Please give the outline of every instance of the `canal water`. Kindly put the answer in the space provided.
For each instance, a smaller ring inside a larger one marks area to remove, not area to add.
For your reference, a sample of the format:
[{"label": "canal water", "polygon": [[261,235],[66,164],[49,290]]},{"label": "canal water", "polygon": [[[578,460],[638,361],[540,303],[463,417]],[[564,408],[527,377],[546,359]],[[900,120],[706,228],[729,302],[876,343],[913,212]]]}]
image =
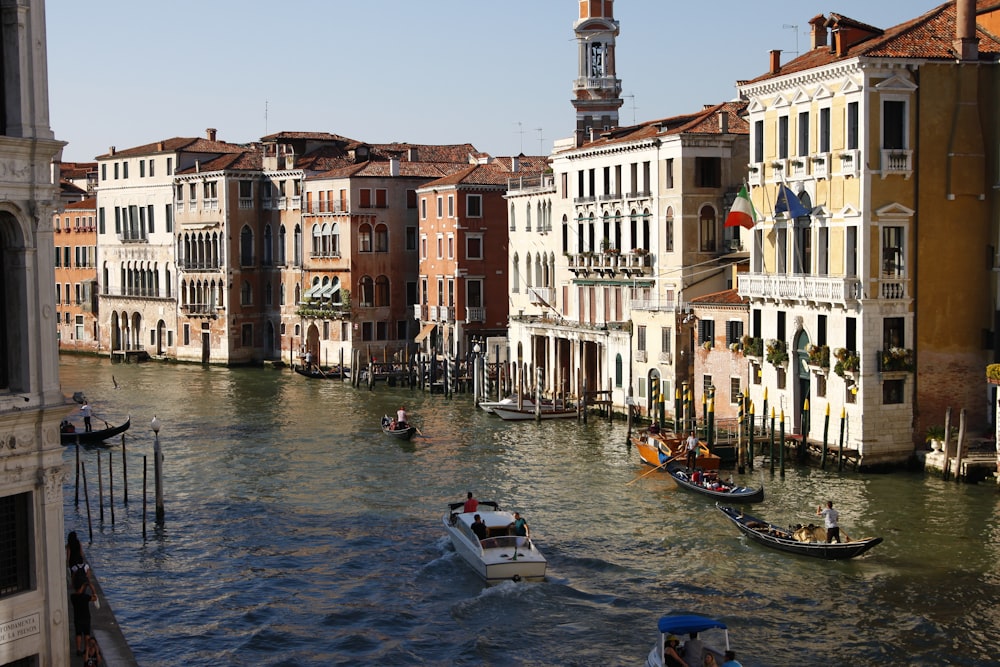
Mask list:
[{"label": "canal water", "polygon": [[[656,637],[656,620],[666,612],[695,612],[724,619],[743,665],[996,665],[1000,636],[1000,499],[995,486],[954,484],[912,473],[869,475],[792,466],[783,478],[761,466],[744,481],[765,484],[767,499],[752,512],[781,525],[817,521],[814,508],[829,497],[841,513],[841,525],[852,537],[883,536],[884,543],[852,562],[827,562],[770,551],[745,541],[708,500],[680,491],[659,472],[630,483],[647,470],[626,443],[626,425],[598,420],[508,424],[474,409],[467,394],[448,400],[404,388],[353,389],[345,383],[305,379],[286,370],[206,368],[188,365],[111,365],[106,359],[62,357],[62,391],[84,391],[97,417],[116,424],[131,414],[133,426],[127,435],[128,506],[123,503],[121,444],[102,452],[105,522],[98,521],[97,450],[83,450],[94,525],[94,540],[88,544],[85,503],[75,504],[72,473],[65,487],[66,530],[77,530],[138,662],[146,667],[187,665],[640,665]],[[467,490],[524,514],[550,566],[545,583],[484,586],[449,545],[441,523],[447,502],[463,499]],[[153,526],[153,434],[148,424],[159,418],[165,482],[165,526]],[[406,444],[381,435],[378,420],[404,404],[423,435]],[[148,536],[142,534],[142,457],[149,465]],[[115,522],[108,507],[108,452],[112,452]],[[72,471],[74,447],[65,448],[67,471]]]}]

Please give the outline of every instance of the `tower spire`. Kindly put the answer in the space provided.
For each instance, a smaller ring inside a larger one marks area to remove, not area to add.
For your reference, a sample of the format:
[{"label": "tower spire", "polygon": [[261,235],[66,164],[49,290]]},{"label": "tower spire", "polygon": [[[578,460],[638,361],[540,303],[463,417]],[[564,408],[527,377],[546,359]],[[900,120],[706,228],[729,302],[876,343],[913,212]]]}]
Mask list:
[{"label": "tower spire", "polygon": [[619,23],[613,17],[613,0],[579,0],[579,14],[573,26],[578,46],[578,74],[573,87],[574,97],[572,102],[576,110],[576,130],[577,144],[583,143],[592,134],[619,126],[619,110],[623,104],[621,81],[616,77],[615,41],[619,31]]}]

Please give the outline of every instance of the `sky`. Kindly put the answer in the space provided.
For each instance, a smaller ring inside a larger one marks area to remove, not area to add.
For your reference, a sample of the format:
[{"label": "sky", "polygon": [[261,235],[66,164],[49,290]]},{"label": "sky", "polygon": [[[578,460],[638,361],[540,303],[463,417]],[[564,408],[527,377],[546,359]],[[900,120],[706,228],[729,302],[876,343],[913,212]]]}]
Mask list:
[{"label": "sky", "polygon": [[[205,136],[206,128],[217,128],[219,139],[243,144],[280,131],[328,132],[371,143],[468,144],[495,156],[550,154],[553,142],[571,135],[576,121],[571,88],[578,68],[573,26],[577,13],[577,0],[285,0],[277,3],[260,0],[47,0],[46,5],[51,126],[57,139],[67,142],[63,161],[91,161],[114,146],[119,150],[173,137]],[[767,71],[769,50],[781,48],[783,63],[809,48],[809,18],[833,12],[885,29],[937,7],[939,1],[875,2],[871,0],[763,0],[753,3],[730,0],[617,0],[614,11],[620,27],[615,56],[624,99],[619,118],[622,125],[684,114],[737,97],[736,80],[751,79]]]}]

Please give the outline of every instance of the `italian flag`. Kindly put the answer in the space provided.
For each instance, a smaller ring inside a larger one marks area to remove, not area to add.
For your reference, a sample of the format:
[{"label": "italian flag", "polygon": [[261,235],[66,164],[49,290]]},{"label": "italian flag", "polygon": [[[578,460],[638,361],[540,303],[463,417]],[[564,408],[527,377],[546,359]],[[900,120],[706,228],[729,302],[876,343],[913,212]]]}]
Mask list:
[{"label": "italian flag", "polygon": [[741,226],[748,229],[753,229],[757,220],[756,212],[749,197],[745,183],[741,188],[737,196],[725,221],[725,227]]}]

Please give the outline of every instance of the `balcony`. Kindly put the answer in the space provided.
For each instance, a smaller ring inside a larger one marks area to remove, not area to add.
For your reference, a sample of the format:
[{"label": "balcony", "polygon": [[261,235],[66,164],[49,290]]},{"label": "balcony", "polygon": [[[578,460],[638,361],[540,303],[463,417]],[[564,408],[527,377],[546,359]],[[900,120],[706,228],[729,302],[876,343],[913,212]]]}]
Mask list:
[{"label": "balcony", "polygon": [[481,323],[485,322],[485,307],[466,307],[466,323]]},{"label": "balcony", "polygon": [[429,306],[429,320],[434,321],[453,322],[455,317],[455,308],[446,306]]},{"label": "balcony", "polygon": [[860,173],[859,164],[860,166],[860,157],[858,149],[851,149],[840,152],[838,155],[840,163],[840,170],[839,175],[847,177],[858,177]]},{"label": "balcony", "polygon": [[510,178],[507,185],[508,195],[513,194],[528,194],[546,192],[555,192],[555,183],[553,174],[542,174],[542,175],[514,178]]},{"label": "balcony", "polygon": [[883,149],[880,154],[881,175],[883,179],[892,174],[902,175],[908,180],[912,174],[912,151],[901,149]]},{"label": "balcony", "polygon": [[429,315],[429,307],[425,305],[418,304],[414,304],[414,313],[413,317],[417,320],[423,322],[430,320]]},{"label": "balcony", "polygon": [[764,179],[764,163],[754,163],[748,165],[748,184],[752,186],[759,186],[763,185]]},{"label": "balcony", "polygon": [[814,177],[818,179],[823,178],[827,178],[829,175],[830,153],[821,153],[813,155],[810,159],[812,163],[812,173]]},{"label": "balcony", "polygon": [[738,277],[738,293],[743,297],[758,299],[807,304],[847,305],[856,303],[862,296],[861,281],[855,277],[844,278],[839,277],[766,274],[743,274]]},{"label": "balcony", "polygon": [[806,178],[809,174],[809,162],[806,156],[797,156],[788,158],[785,167],[785,172],[788,178],[801,179]]},{"label": "balcony", "polygon": [[908,288],[909,280],[901,278],[883,278],[878,281],[878,294],[880,299],[895,300],[909,299]]},{"label": "balcony", "polygon": [[623,272],[629,275],[648,275],[652,274],[652,257],[647,252],[643,251],[639,252],[634,251],[620,257],[619,265]]},{"label": "balcony", "polygon": [[554,288],[529,287],[528,290],[529,299],[531,304],[539,304],[547,306],[553,305],[555,294]]},{"label": "balcony", "polygon": [[662,312],[676,312],[677,308],[677,302],[673,300],[643,299],[634,299],[630,301],[630,310],[635,311]]},{"label": "balcony", "polygon": [[216,315],[218,309],[216,305],[212,304],[183,304],[181,307],[182,314],[189,316],[200,316],[211,317]]}]

